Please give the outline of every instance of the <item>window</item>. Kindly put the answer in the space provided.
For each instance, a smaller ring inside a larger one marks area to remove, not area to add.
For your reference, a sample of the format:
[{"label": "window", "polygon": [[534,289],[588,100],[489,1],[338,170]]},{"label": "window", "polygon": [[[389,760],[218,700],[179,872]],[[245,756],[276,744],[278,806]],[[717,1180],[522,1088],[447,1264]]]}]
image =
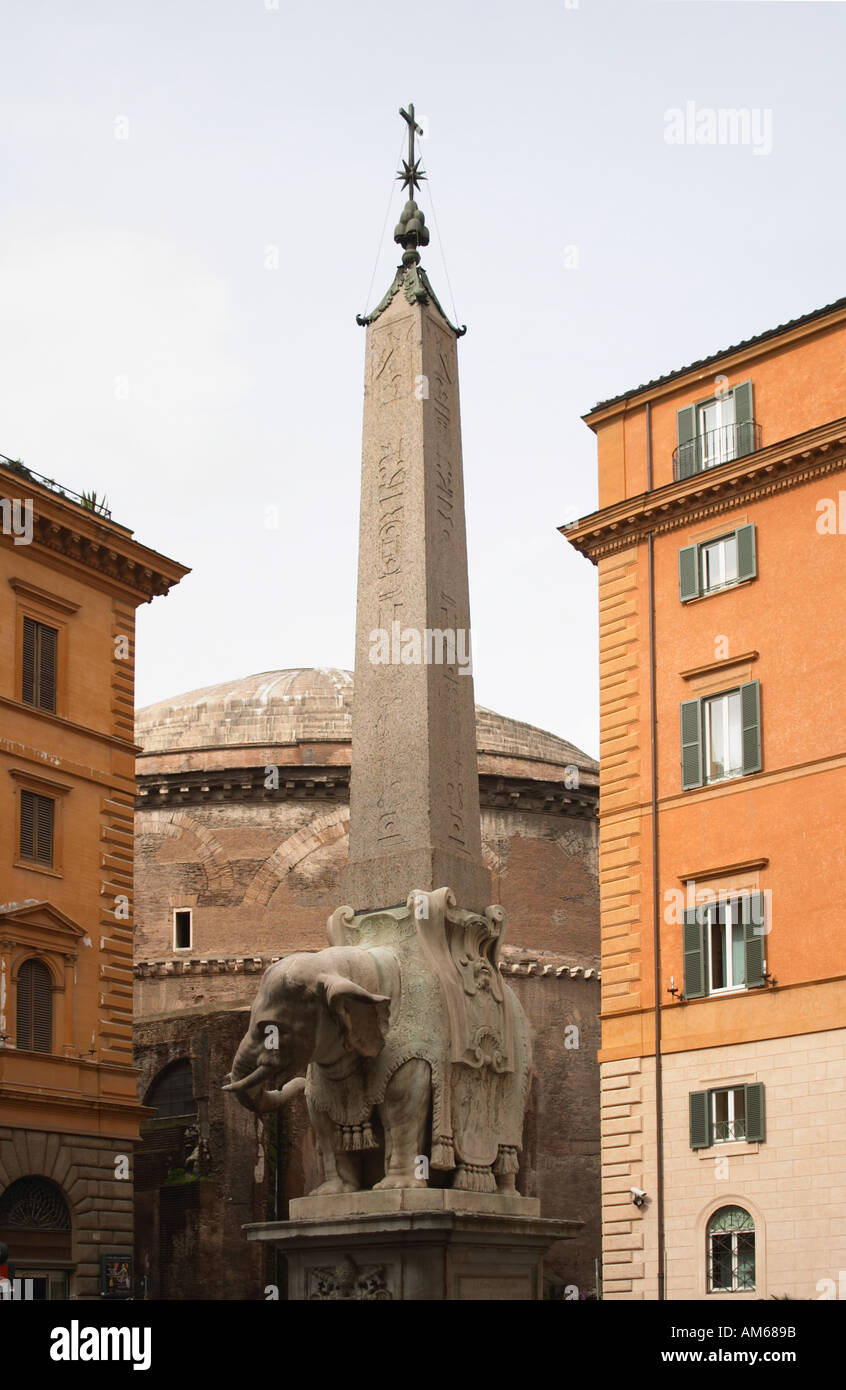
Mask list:
[{"label": "window", "polygon": [[754,1223],[749,1213],[739,1206],[727,1206],[719,1209],[709,1220],[707,1230],[708,1292],[723,1292],[755,1291],[755,1232]]},{"label": "window", "polygon": [[712,1132],[714,1144],[746,1139],[745,1087],[740,1087],[712,1092]]},{"label": "window", "polygon": [[0,1198],[0,1225],[3,1229],[71,1231],[70,1213],[61,1190],[52,1180],[41,1177],[25,1177],[16,1180],[5,1190]]},{"label": "window", "polygon": [[756,892],[701,905],[683,911],[684,998],[689,999],[735,990],[761,987],[766,983],[764,894]]},{"label": "window", "polygon": [[682,789],[686,790],[759,771],[762,764],[761,749],[760,691],[758,681],[746,683],[734,690],[681,703],[681,761]]},{"label": "window", "polygon": [[188,909],[174,911],[174,949],[179,950],[191,949],[192,944],[192,911]]},{"label": "window", "polygon": [[193,1092],[193,1084],[191,1062],[187,1059],[179,1059],[166,1067],[154,1080],[143,1103],[156,1109],[155,1120],[194,1114],[198,1111]]},{"label": "window", "polygon": [[25,1051],[52,1052],[52,983],[49,969],[40,960],[28,959],[21,966],[17,982],[17,1018],[16,1041],[17,1047]]},{"label": "window", "polygon": [[706,1148],[719,1144],[743,1141],[762,1142],[765,1137],[764,1108],[764,1087],[761,1082],[746,1085],[732,1086],[691,1093],[689,1097],[690,1143],[692,1149]]},{"label": "window", "polygon": [[738,690],[702,700],[705,752],[704,782],[709,783],[742,775],[741,697]]},{"label": "window", "polygon": [[49,867],[53,865],[55,816],[55,803],[53,799],[22,789],[20,793],[20,829],[19,852],[21,860]]},{"label": "window", "polygon": [[735,402],[733,394],[729,394],[697,406],[697,434],[701,443],[702,467],[706,469],[735,458]]},{"label": "window", "polygon": [[680,601],[686,602],[746,581],[756,576],[755,526],[750,524],[713,540],[682,548],[678,555]]},{"label": "window", "polygon": [[752,383],[747,381],[718,396],[680,409],[677,413],[677,446],[674,456],[674,477],[684,478],[750,453],[758,446],[760,431],[753,416]]},{"label": "window", "polygon": [[23,618],[22,701],[47,711],[56,712],[56,682],[58,630],[28,617]]},{"label": "window", "polygon": [[745,952],[744,929],[740,919],[740,903],[738,899],[731,902],[708,905],[703,910],[703,919],[710,993],[738,988],[745,986]]}]

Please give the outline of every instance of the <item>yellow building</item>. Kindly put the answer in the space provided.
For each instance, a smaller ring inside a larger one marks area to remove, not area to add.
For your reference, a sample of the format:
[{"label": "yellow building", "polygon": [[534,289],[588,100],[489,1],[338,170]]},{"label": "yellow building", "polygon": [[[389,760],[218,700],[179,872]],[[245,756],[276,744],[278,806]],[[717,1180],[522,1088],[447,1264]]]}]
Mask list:
[{"label": "yellow building", "polygon": [[134,624],[137,604],[167,592],[188,570],[137,543],[95,498],[83,498],[0,457],[0,1241],[8,1245],[10,1274],[31,1281],[34,1298],[97,1297],[105,1285],[114,1294],[132,1284],[132,1150],[142,1116],[132,1062],[133,817],[134,799]]},{"label": "yellow building", "polygon": [[842,603],[846,578],[846,299],[598,405],[585,418],[598,437],[599,510],[562,532],[598,568],[600,639],[600,873],[602,940],[603,1273],[605,1298],[733,1299],[845,1297],[846,1243],[846,945],[844,804],[846,800],[846,652]]}]

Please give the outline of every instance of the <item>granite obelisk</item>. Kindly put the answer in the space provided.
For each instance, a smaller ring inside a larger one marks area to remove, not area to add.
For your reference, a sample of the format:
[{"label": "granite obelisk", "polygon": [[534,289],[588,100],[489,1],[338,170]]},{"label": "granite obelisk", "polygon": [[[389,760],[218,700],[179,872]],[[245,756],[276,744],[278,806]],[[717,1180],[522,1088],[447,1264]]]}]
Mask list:
[{"label": "granite obelisk", "polygon": [[247,1227],[248,1238],[285,1251],[289,1299],[437,1300],[541,1297],[541,1257],[552,1241],[573,1235],[579,1223],[542,1219],[537,1198],[519,1194],[516,1185],[532,1072],[530,1027],[518,999],[499,973],[506,914],[492,903],[481,849],[456,348],[459,331],[447,319],[419,262],[430,235],[414,195],[423,175],[415,155],[416,121],[408,107],[409,155],[400,175],[409,195],[394,235],[404,252],[391,288],[372,314],[360,320],[367,328],[355,691],[352,750],[350,856],[345,901],[327,920],[328,949],[282,957],[265,973],[228,1084],[248,1110],[277,1110],[304,1092],[321,1176],[309,1195],[291,1201],[290,1219]]},{"label": "granite obelisk", "polygon": [[413,149],[417,125],[409,106],[409,157],[400,176],[410,193],[393,238],[404,250],[392,286],[378,307],[360,322],[367,326],[351,785],[350,863],[346,895],[357,911],[403,903],[411,889],[430,891],[448,884],[461,907],[480,912],[490,903],[490,875],[482,864],[457,363],[457,330],[446,317],[420,264],[420,249],[430,237],[414,194],[423,175]]}]

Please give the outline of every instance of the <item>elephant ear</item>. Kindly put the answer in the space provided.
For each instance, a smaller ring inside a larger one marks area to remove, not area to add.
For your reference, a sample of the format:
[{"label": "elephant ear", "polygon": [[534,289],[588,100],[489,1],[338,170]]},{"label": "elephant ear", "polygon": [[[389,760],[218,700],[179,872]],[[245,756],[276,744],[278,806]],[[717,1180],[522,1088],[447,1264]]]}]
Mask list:
[{"label": "elephant ear", "polygon": [[341,1027],[348,1050],[355,1051],[364,1056],[371,1057],[378,1055],[385,1043],[390,1021],[390,999],[386,996],[372,994],[350,979],[339,974],[326,974],[319,977],[319,983],[324,991],[327,1006]]}]

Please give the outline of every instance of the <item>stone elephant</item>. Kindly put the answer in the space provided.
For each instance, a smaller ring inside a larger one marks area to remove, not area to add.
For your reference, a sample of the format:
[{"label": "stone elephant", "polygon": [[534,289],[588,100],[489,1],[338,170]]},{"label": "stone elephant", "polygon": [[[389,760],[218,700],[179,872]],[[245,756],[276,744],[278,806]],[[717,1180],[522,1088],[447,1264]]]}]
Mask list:
[{"label": "stone elephant", "polygon": [[427,1167],[453,1172],[452,1186],[477,1191],[514,1191],[531,1063],[527,1020],[515,996],[501,978],[497,963],[504,914],[497,908],[482,915],[456,910],[449,890],[411,894],[407,906],[358,916],[344,907],[330,918],[329,939],[339,943],[317,952],[291,954],[270,966],[261,980],[247,1032],[238,1049],[226,1087],[251,1111],[270,1112],[304,1091],[323,1167],[323,1180],[315,1193],[357,1192],[361,1184],[356,1152],[378,1147],[372,1123],[375,1110],[384,1131],[385,1173],[376,1188],[425,1187]]}]

